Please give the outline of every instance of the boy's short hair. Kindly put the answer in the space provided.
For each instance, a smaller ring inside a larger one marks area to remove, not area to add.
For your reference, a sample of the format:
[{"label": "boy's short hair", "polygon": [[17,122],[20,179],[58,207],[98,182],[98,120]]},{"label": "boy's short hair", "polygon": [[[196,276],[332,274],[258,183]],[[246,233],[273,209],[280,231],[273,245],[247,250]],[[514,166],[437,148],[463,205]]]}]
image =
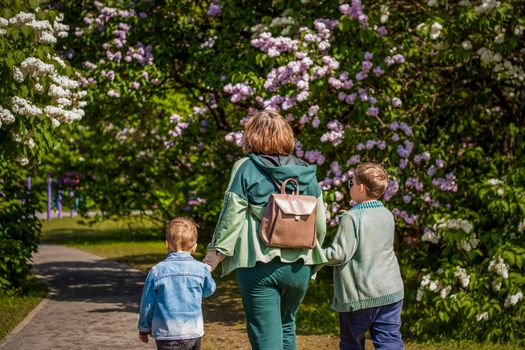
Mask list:
[{"label": "boy's short hair", "polygon": [[177,251],[190,251],[197,242],[198,231],[197,233],[198,226],[195,221],[190,218],[184,217],[177,217],[169,222],[166,231],[166,240],[170,243],[171,247]]},{"label": "boy's short hair", "polygon": [[244,141],[243,150],[248,153],[251,152],[261,154],[289,155],[293,152],[295,144],[294,134],[292,129],[286,119],[277,112],[273,110],[265,110],[257,113],[246,122],[244,126]]},{"label": "boy's short hair", "polygon": [[356,182],[365,186],[367,196],[376,199],[380,198],[384,193],[388,185],[388,174],[381,165],[374,163],[367,162],[359,165],[356,169],[354,177],[355,175]]}]

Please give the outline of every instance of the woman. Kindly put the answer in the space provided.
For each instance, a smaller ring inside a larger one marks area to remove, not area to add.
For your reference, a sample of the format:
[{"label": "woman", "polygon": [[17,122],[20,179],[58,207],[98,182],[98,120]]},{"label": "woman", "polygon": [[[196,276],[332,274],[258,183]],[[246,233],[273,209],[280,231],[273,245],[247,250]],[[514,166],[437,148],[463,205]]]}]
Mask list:
[{"label": "woman", "polygon": [[[220,216],[204,262],[214,268],[222,261],[223,275],[235,271],[240,288],[244,307],[249,339],[253,349],[276,350],[281,349],[292,350],[296,349],[295,329],[295,316],[308,287],[309,281],[314,272],[327,261],[320,247],[325,237],[326,225],[322,195],[316,176],[316,166],[308,164],[292,155],[294,147],[294,136],[291,127],[281,115],[274,111],[264,111],[255,115],[245,124],[244,149],[248,156],[237,161],[233,167]],[[267,247],[259,237],[259,225],[270,194],[278,192],[277,185],[281,185],[287,178],[294,178],[298,181],[301,194],[312,195],[317,198],[316,231],[317,241],[314,249],[284,249]]]}]

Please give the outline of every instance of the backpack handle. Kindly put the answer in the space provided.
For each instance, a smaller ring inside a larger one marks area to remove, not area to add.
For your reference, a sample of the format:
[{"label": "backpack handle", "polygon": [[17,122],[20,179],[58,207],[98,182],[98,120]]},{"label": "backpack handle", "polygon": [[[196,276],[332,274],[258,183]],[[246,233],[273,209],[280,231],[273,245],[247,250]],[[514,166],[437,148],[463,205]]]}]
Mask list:
[{"label": "backpack handle", "polygon": [[286,194],[286,187],[288,182],[291,181],[295,183],[296,188],[295,195],[299,195],[299,184],[297,180],[293,178],[287,178],[282,184],[280,188],[281,195],[282,194]]}]

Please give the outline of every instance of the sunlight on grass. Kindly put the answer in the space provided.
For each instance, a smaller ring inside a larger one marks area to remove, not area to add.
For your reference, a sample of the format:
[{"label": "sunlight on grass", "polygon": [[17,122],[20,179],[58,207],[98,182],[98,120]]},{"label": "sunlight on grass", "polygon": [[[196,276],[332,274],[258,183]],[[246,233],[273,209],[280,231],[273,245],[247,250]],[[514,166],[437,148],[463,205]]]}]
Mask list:
[{"label": "sunlight on grass", "polygon": [[42,300],[47,294],[47,288],[44,283],[34,280],[29,280],[19,293],[18,295],[7,295],[0,292],[0,339],[2,339],[22,321]]}]

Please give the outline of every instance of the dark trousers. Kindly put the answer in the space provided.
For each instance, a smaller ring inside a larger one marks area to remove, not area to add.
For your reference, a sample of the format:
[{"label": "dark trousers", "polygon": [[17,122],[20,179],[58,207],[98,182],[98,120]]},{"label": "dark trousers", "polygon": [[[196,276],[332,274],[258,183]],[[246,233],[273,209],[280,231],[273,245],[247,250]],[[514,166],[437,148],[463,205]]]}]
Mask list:
[{"label": "dark trousers", "polygon": [[340,350],[365,350],[365,333],[370,328],[371,338],[376,350],[399,350],[403,349],[403,343],[400,330],[401,324],[401,312],[403,301],[379,307],[368,308],[352,312],[339,312],[340,326]]},{"label": "dark trousers", "polygon": [[172,340],[157,340],[156,343],[158,350],[201,350],[201,338],[193,338],[195,339]]},{"label": "dark trousers", "polygon": [[275,260],[268,263],[259,263],[253,268],[240,268],[236,270],[237,279],[240,287],[245,314],[249,339],[253,350],[296,350],[296,332],[295,317],[300,304],[306,293],[312,272],[312,267],[303,265],[302,260],[292,263],[285,263]]}]

